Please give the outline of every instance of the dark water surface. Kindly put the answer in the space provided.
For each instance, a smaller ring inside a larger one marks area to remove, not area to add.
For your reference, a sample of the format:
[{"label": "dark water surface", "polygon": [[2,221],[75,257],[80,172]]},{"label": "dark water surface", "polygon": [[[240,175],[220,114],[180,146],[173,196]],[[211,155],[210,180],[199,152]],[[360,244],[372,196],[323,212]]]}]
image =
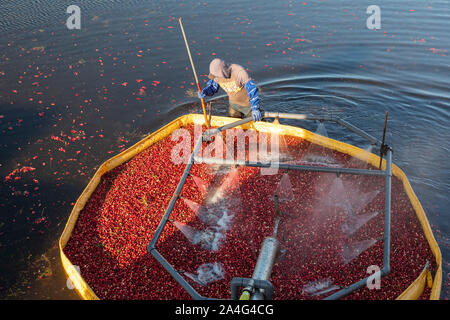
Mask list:
[{"label": "dark water surface", "polygon": [[[450,244],[449,236],[450,140],[450,5],[448,1],[307,1],[205,1],[83,0],[79,1],[47,0],[0,0],[0,147],[0,184],[0,298],[69,299],[78,297],[68,287],[59,261],[57,242],[74,203],[99,165],[105,160],[182,114],[202,111],[193,93],[193,78],[177,19],[181,15],[199,75],[203,83],[211,58],[218,57],[243,65],[261,87],[262,108],[271,111],[306,113],[333,112],[377,137],[381,136],[385,111],[389,112],[387,141],[394,149],[394,162],[404,170],[424,208],[443,254],[444,266],[442,298],[449,298]],[[65,25],[66,7],[71,4],[80,5],[82,18],[81,30],[68,30]],[[381,7],[381,30],[368,30],[366,8],[373,3]],[[327,133],[332,137],[365,147],[364,142],[330,126]],[[214,114],[225,115],[226,99],[222,97],[213,102]],[[314,124],[303,124],[308,129],[315,129]]]}]

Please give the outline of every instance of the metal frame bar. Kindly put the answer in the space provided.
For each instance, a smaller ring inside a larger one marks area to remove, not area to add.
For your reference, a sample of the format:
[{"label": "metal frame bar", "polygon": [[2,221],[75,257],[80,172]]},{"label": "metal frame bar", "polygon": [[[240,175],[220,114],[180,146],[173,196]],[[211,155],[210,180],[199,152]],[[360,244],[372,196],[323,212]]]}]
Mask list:
[{"label": "metal frame bar", "polygon": [[205,139],[208,140],[210,137],[228,129],[230,129],[253,121],[252,117],[248,117],[231,123],[218,128],[211,129],[204,132],[203,134]]},{"label": "metal frame bar", "polygon": [[379,170],[375,170],[348,168],[331,167],[311,166],[285,164],[277,162],[253,162],[242,160],[220,159],[212,158],[194,157],[196,163],[214,164],[227,165],[236,165],[253,167],[272,168],[276,168],[288,170],[307,171],[324,172],[341,174],[366,175],[381,176],[385,176],[387,172]]},{"label": "metal frame bar", "polygon": [[199,300],[209,299],[200,295],[180,274],[158,251],[156,248],[156,244],[160,237],[163,230],[169,219],[171,213],[177,200],[178,200],[183,187],[194,163],[195,154],[199,151],[203,141],[203,136],[200,136],[194,147],[193,152],[190,157],[187,165],[165,212],[147,248],[147,249],[155,258],[172,276],[188,293],[193,298]]},{"label": "metal frame bar", "polygon": [[[325,172],[340,174],[368,175],[385,176],[385,202],[383,267],[380,271],[380,278],[390,273],[391,215],[391,194],[392,172],[392,149],[387,147],[386,170],[368,170],[348,168],[336,168],[313,166],[294,165],[270,162],[254,162],[234,160],[197,157],[196,155],[200,149],[203,141],[207,141],[212,136],[218,133],[244,124],[252,121],[251,116],[215,129],[210,129],[204,132],[199,138],[190,157],[187,165],[165,212],[147,248],[148,250],[155,258],[190,295],[193,299],[212,299],[200,295],[158,251],[156,245],[175,205],[176,201],[180,198],[180,194],[192,167],[194,163],[202,163],[232,165],[238,165],[254,167],[272,167],[289,170],[295,170]],[[304,114],[294,114],[270,112],[264,112],[264,118],[307,120],[314,120],[334,122],[350,130],[364,138],[375,145],[381,146],[381,142],[375,138],[354,126],[343,120],[332,116],[311,116]],[[370,277],[367,277],[325,298],[325,300],[333,300],[341,298],[366,285]]]}]

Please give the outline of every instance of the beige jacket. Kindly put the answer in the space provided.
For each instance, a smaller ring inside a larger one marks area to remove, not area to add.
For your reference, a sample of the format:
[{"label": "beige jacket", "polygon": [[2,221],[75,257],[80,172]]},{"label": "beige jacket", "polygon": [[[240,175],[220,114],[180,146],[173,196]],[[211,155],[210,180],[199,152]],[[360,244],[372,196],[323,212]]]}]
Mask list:
[{"label": "beige jacket", "polygon": [[208,78],[213,80],[218,83],[221,88],[228,94],[230,103],[238,104],[239,105],[249,107],[251,106],[248,95],[247,91],[244,87],[245,83],[251,80],[247,73],[243,67],[235,64],[230,65],[230,78],[216,77],[211,74],[209,74]]}]

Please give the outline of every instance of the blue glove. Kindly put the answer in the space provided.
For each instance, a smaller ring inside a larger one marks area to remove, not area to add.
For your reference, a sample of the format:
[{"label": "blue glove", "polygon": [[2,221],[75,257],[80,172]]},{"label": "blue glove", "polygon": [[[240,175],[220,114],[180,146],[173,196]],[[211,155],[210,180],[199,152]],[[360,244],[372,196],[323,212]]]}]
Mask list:
[{"label": "blue glove", "polygon": [[252,80],[249,80],[244,86],[247,91],[249,97],[249,101],[251,105],[252,112],[252,116],[254,121],[261,121],[262,119],[262,115],[261,110],[259,106],[259,92],[258,88]]},{"label": "blue glove", "polygon": [[198,96],[200,100],[206,96],[213,96],[219,89],[220,88],[218,83],[217,83],[213,80],[209,80],[206,84],[206,85],[202,90],[201,92],[198,92]]},{"label": "blue glove", "polygon": [[253,121],[261,121],[262,119],[262,114],[260,110],[259,111],[259,107],[258,109],[252,109],[252,113]]}]

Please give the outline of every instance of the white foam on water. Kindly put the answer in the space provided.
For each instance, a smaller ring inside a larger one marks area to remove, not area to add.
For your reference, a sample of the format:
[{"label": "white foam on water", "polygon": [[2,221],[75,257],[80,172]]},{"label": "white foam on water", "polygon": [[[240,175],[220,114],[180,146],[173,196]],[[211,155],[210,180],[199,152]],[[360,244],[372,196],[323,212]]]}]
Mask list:
[{"label": "white foam on water", "polygon": [[218,281],[223,279],[225,274],[224,267],[222,263],[215,262],[213,263],[208,263],[200,265],[197,270],[197,274],[193,274],[188,272],[184,272],[184,274],[197,283],[203,286],[205,286],[210,283]]},{"label": "white foam on water", "polygon": [[199,211],[198,218],[205,224],[215,228],[220,231],[224,231],[228,230],[232,222],[233,216],[234,218],[234,213],[224,206],[218,207],[201,207]]},{"label": "white foam on water", "polygon": [[222,215],[228,216],[228,209],[222,206],[203,206],[191,200],[184,198],[182,198],[185,203],[195,214],[202,222],[208,225],[217,225]]},{"label": "white foam on water", "polygon": [[368,249],[375,244],[378,240],[376,239],[368,239],[370,240],[365,240],[345,246],[343,247],[342,256],[344,264],[347,264],[360,255],[360,254]]},{"label": "white foam on water", "polygon": [[200,244],[203,249],[211,251],[218,251],[222,242],[225,238],[224,234],[220,232],[218,232],[212,228],[208,228],[202,232],[198,234],[198,236],[193,243],[194,244]]},{"label": "white foam on water", "polygon": [[225,238],[225,235],[221,232],[213,228],[208,228],[202,231],[194,228],[178,221],[173,221],[174,224],[193,245],[200,245],[204,249],[212,251],[216,251],[219,249],[222,242]]},{"label": "white foam on water", "polygon": [[202,247],[208,250],[214,251],[218,251],[222,243],[225,239],[225,237],[224,233],[218,232],[214,232],[214,237],[213,237],[211,242],[207,242],[202,245]]},{"label": "white foam on water", "polygon": [[222,217],[217,221],[217,230],[220,231],[224,231],[228,230],[231,224],[232,220],[234,216],[233,214],[228,214],[228,212],[224,212]]},{"label": "white foam on water", "polygon": [[196,237],[192,243],[195,244],[193,245],[199,244],[203,249],[211,251],[216,251],[219,249],[222,242],[225,238],[224,234],[220,232],[218,232],[212,228],[207,228],[207,229],[196,234]]},{"label": "white foam on water", "polygon": [[[206,230],[201,231],[186,225],[179,222],[174,222],[175,226],[181,231],[192,244],[199,245],[206,250],[217,251],[226,238],[225,234],[231,227],[235,213],[241,209],[241,199],[239,187],[239,176],[238,168],[234,168],[226,171],[219,187],[215,188],[210,188],[209,194],[201,205],[191,200],[183,198],[184,201],[194,212],[201,222],[207,226]],[[202,186],[206,185],[203,180],[195,176],[193,176],[199,189],[207,190]]]},{"label": "white foam on water", "polygon": [[216,225],[218,221],[220,218],[218,214],[220,214],[220,212],[218,213],[214,211],[216,210],[213,210],[218,208],[212,208],[204,206],[199,211],[197,216],[204,224],[211,225]]},{"label": "white foam on water", "polygon": [[234,216],[236,212],[239,212],[241,208],[241,202],[240,195],[234,192],[232,196],[228,197],[223,196],[220,200],[216,198],[213,203],[208,203],[201,207],[198,214],[199,219],[204,223],[215,227],[221,230],[228,230]]},{"label": "white foam on water", "polygon": [[199,210],[204,212],[199,214],[199,219],[204,223],[210,225],[204,230],[199,230],[178,221],[173,221],[174,224],[193,245],[200,245],[204,249],[212,251],[216,251],[219,250],[221,245],[226,238],[225,234],[232,224],[232,220],[234,215],[224,211],[220,217],[210,213],[204,213],[207,211]]}]

